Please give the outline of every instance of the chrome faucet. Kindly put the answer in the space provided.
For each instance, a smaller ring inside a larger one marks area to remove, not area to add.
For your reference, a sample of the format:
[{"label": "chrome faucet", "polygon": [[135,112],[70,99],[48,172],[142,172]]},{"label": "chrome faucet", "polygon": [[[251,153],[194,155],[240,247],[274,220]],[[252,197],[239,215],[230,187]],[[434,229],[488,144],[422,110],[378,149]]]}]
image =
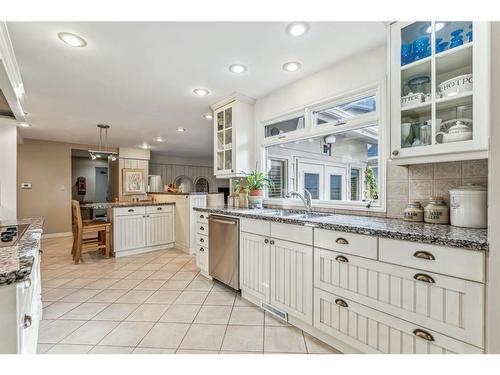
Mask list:
[{"label": "chrome faucet", "polygon": [[306,213],[310,213],[312,209],[312,197],[310,192],[306,189],[304,189],[304,195],[301,194],[295,191],[293,191],[289,192],[286,196],[286,198],[297,197],[301,200],[304,205],[306,212]]}]

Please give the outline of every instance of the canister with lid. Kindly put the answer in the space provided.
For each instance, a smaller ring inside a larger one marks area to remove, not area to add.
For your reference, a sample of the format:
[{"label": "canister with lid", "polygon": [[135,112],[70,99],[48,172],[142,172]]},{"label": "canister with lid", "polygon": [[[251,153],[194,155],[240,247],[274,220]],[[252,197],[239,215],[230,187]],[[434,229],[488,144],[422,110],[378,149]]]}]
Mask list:
[{"label": "canister with lid", "polygon": [[451,225],[463,227],[476,228],[487,228],[487,188],[471,184],[467,184],[450,190],[450,215]]},{"label": "canister with lid", "polygon": [[424,215],[424,211],[420,202],[418,201],[410,201],[404,211],[404,219],[405,221],[416,222],[421,222],[424,220],[423,215]]},{"label": "canister with lid", "polygon": [[425,206],[424,211],[424,220],[426,223],[441,224],[449,224],[449,209],[445,202],[443,197],[439,196],[432,196],[430,200],[429,204]]}]

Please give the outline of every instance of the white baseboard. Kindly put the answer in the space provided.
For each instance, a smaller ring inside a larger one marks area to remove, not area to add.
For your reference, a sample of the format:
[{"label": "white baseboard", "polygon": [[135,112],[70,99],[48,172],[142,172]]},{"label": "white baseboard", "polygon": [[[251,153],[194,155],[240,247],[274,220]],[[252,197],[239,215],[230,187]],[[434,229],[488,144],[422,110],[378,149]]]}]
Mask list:
[{"label": "white baseboard", "polygon": [[58,233],[52,233],[42,234],[42,239],[56,238],[61,237],[72,237],[73,233],[71,232],[60,232]]}]

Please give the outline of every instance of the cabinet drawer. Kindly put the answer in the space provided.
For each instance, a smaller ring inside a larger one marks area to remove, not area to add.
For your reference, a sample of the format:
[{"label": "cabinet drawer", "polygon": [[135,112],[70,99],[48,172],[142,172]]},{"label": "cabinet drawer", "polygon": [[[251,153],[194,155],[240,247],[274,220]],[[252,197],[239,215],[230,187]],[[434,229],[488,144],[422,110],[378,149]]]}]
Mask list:
[{"label": "cabinet drawer", "polygon": [[195,217],[197,222],[200,223],[208,223],[208,218],[209,214],[205,212],[203,212],[195,211]]},{"label": "cabinet drawer", "polygon": [[374,236],[363,235],[322,229],[314,229],[314,246],[345,253],[356,255],[373,259],[377,259],[378,238]]},{"label": "cabinet drawer", "polygon": [[270,236],[270,222],[265,220],[261,220],[242,218],[240,221],[240,229],[245,232],[257,234],[264,236]]},{"label": "cabinet drawer", "polygon": [[325,333],[333,336],[366,353],[405,354],[457,354],[462,353],[479,354],[483,352],[481,349],[433,331],[416,324],[413,324],[347,299],[315,288],[314,293],[314,326]]},{"label": "cabinet drawer", "polygon": [[314,270],[314,287],[334,293],[376,309],[479,347],[483,347],[484,284],[395,265],[321,249],[315,249]]},{"label": "cabinet drawer", "polygon": [[141,215],[145,215],[146,211],[144,206],[137,206],[133,207],[120,207],[114,208],[114,213],[116,216],[120,216]]},{"label": "cabinet drawer", "polygon": [[147,206],[145,207],[147,215],[148,214],[158,213],[173,212],[173,206],[171,205],[156,205],[152,206]]},{"label": "cabinet drawer", "polygon": [[407,241],[384,239],[381,238],[379,244],[379,259],[386,262],[402,265],[461,278],[472,280],[480,282],[484,282],[484,252],[433,245]]},{"label": "cabinet drawer", "polygon": [[209,244],[208,236],[198,233],[196,235],[196,240],[197,244],[201,246],[206,247],[208,248]]},{"label": "cabinet drawer", "polygon": [[198,245],[196,251],[196,260],[197,266],[201,271],[207,273],[208,275],[208,260],[209,258],[208,247]]},{"label": "cabinet drawer", "polygon": [[288,224],[277,223],[271,222],[271,237],[304,244],[312,245],[313,241],[313,228],[304,226]]},{"label": "cabinet drawer", "polygon": [[201,223],[197,222],[196,225],[196,232],[200,234],[207,235],[208,235],[209,231],[208,230],[209,227],[208,223]]}]

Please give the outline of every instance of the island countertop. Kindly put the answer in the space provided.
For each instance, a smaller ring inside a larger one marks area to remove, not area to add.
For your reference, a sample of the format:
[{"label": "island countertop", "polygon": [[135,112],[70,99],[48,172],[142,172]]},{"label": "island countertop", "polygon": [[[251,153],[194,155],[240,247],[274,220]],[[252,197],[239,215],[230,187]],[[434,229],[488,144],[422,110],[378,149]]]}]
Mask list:
[{"label": "island countertop", "polygon": [[194,210],[216,214],[272,221],[291,224],[312,226],[316,228],[383,237],[393,239],[403,240],[482,251],[488,250],[487,229],[462,228],[449,225],[414,223],[398,219],[352,215],[318,213],[319,217],[307,218],[273,215],[273,212],[280,211],[276,209],[245,209],[223,207],[219,208],[194,208]]},{"label": "island countertop", "polygon": [[34,261],[36,255],[40,250],[44,219],[42,218],[27,218],[29,219],[7,220],[0,221],[0,226],[10,226],[28,224],[29,226],[14,246],[0,247],[0,286],[22,281],[28,278],[32,271]]},{"label": "island countertop", "polygon": [[95,202],[97,203],[92,203],[80,204],[80,208],[87,209],[104,209],[122,207],[131,207],[152,206],[156,206],[175,205],[175,202],[117,202]]}]

